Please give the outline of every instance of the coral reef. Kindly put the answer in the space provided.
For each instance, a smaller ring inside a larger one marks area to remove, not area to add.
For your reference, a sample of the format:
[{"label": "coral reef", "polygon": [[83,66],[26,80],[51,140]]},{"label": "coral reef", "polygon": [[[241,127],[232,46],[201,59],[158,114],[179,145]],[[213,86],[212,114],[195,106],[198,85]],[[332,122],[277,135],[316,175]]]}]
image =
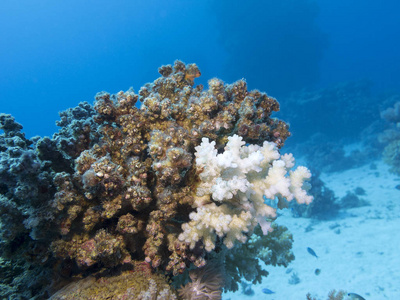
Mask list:
[{"label": "coral reef", "polygon": [[61,127],[59,132],[55,133],[51,139],[48,137],[39,138],[39,137],[34,138],[39,158],[43,161],[48,161],[52,163],[51,168],[57,172],[67,171],[69,173],[73,173],[74,164],[74,160],[79,156],[81,152],[87,149],[99,140],[99,135],[96,131],[97,124],[94,122],[93,117],[96,113],[92,106],[87,102],[80,102],[77,107],[68,109],[59,113],[61,120],[56,122],[57,126]]},{"label": "coral reef", "polygon": [[385,145],[383,153],[383,158],[386,163],[391,167],[390,171],[396,174],[400,175],[400,99],[393,106],[388,108],[381,112],[381,118],[385,120],[388,124],[388,128],[379,135],[379,141]]},{"label": "coral reef", "polygon": [[390,166],[390,171],[395,174],[400,175],[400,139],[398,140],[392,141],[390,144],[385,147],[383,154],[383,158],[386,163]]},{"label": "coral reef", "polygon": [[320,178],[320,173],[316,171],[313,171],[313,175],[310,181],[311,187],[308,193],[314,197],[313,201],[308,205],[299,204],[293,201],[290,205],[292,214],[294,217],[298,217],[313,218],[322,220],[327,219],[331,219],[337,216],[340,207],[338,203],[337,198],[332,190],[325,186],[324,182]]},{"label": "coral reef", "polygon": [[22,126],[14,120],[13,116],[6,114],[0,114],[0,129],[4,132],[0,136],[0,251],[1,255],[0,276],[2,285],[1,292],[1,298],[11,298],[15,293],[26,299],[45,298],[45,292],[40,292],[43,286],[49,283],[49,271],[45,268],[50,264],[48,244],[42,237],[52,237],[54,232],[51,226],[53,216],[49,210],[49,204],[55,191],[53,183],[53,173],[46,162],[41,161],[32,147],[33,142],[25,138],[25,135],[21,132]]},{"label": "coral reef", "polygon": [[[21,131],[22,127],[10,115],[0,114],[0,122],[3,133],[0,142],[0,186],[1,254],[9,262],[16,261],[21,268],[11,269],[7,263],[0,267],[10,273],[0,276],[10,289],[9,294],[31,293],[23,299],[45,298],[79,278],[88,277],[76,286],[97,286],[95,282],[106,271],[108,280],[118,282],[118,275],[128,279],[127,271],[135,270],[139,263],[146,264],[152,272],[170,276],[175,283],[189,284],[183,290],[189,290],[206,275],[207,265],[211,260],[219,261],[225,277],[230,277],[231,281],[224,281],[224,290],[236,289],[243,275],[249,281],[258,282],[268,273],[258,265],[255,257],[259,257],[268,264],[287,265],[293,258],[290,251],[292,240],[286,230],[271,224],[276,218],[276,209],[284,207],[293,199],[307,204],[313,199],[307,193],[310,171],[301,166],[293,170],[294,160],[290,154],[281,155],[279,151],[290,134],[286,123],[270,116],[280,108],[276,100],[256,90],[248,91],[244,79],[228,85],[215,78],[208,81],[209,89],[194,85],[194,81],[201,73],[196,65],[176,61],[174,65],[162,66],[159,70],[161,77],[141,88],[137,95],[132,89],[112,95],[105,92],[97,93],[93,107],[85,102],[74,108],[61,113],[60,130],[51,137],[26,139]],[[42,274],[32,281],[39,284],[28,291],[23,291],[23,285],[16,285],[10,278],[23,274],[25,266],[32,273]],[[166,289],[163,283],[148,279],[145,288],[158,291],[136,296],[148,300]],[[142,104],[140,108],[135,106],[139,100]]]},{"label": "coral reef", "polygon": [[313,197],[313,201],[308,205],[299,204],[295,202],[290,203],[291,210],[293,217],[301,217],[319,220],[324,220],[335,219],[341,210],[370,205],[370,203],[361,197],[366,193],[364,189],[358,187],[352,191],[347,191],[346,195],[339,199],[335,195],[333,191],[326,186],[320,177],[320,173],[316,171],[313,171],[313,175],[310,181],[311,189],[307,192]]},{"label": "coral reef", "polygon": [[[328,295],[328,296],[327,300],[343,300],[345,295],[346,295],[346,292],[342,290],[339,290],[337,293],[336,290],[331,290]],[[309,292],[306,296],[306,299],[309,300],[317,300],[314,296],[313,298]]]},{"label": "coral reef", "polygon": [[224,267],[225,279],[225,289],[234,291],[238,290],[238,285],[242,278],[254,284],[261,283],[263,277],[268,275],[267,271],[263,269],[259,262],[262,261],[267,265],[287,267],[290,262],[295,258],[291,250],[293,241],[293,236],[285,226],[279,226],[274,223],[271,226],[272,231],[267,235],[263,234],[261,227],[256,227],[253,234],[249,238],[248,242],[243,244],[239,244],[234,248],[228,251],[226,250],[222,253],[215,256],[225,261]]},{"label": "coral reef", "polygon": [[366,200],[364,199],[359,197],[355,192],[347,191],[346,195],[345,196],[341,198],[339,203],[341,208],[347,209],[350,208],[360,207],[364,206],[368,206],[371,204]]}]

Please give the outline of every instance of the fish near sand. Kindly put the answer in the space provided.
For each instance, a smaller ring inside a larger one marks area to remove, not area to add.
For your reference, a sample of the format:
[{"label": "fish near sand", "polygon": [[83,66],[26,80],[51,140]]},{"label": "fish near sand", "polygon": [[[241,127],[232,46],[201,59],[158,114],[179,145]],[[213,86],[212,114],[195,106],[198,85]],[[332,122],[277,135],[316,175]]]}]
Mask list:
[{"label": "fish near sand", "polygon": [[313,249],[309,247],[307,247],[307,249],[308,253],[309,253],[313,256],[317,258],[318,258],[318,257]]},{"label": "fish near sand", "polygon": [[350,298],[348,299],[355,300],[364,300],[366,299],[361,296],[355,293],[349,293],[346,295]]},{"label": "fish near sand", "polygon": [[273,294],[276,293],[271,290],[267,288],[263,288],[262,291],[264,294]]}]

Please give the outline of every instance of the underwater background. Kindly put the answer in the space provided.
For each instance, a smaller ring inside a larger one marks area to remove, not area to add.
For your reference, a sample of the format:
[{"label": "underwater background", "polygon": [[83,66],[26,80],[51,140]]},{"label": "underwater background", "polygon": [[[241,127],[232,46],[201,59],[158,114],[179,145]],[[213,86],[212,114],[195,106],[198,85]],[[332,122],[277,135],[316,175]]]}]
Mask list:
[{"label": "underwater background", "polygon": [[229,83],[245,77],[250,88],[256,88],[277,98],[284,105],[282,97],[299,90],[325,88],[347,81],[370,80],[374,91],[384,92],[398,89],[400,72],[399,45],[400,28],[397,13],[400,4],[396,1],[272,1],[84,1],[63,2],[59,1],[6,1],[1,2],[1,81],[2,111],[16,116],[24,125],[27,135],[50,135],[57,129],[54,123],[58,116],[58,111],[74,106],[79,101],[91,101],[95,93],[105,90],[114,93],[132,87],[136,90],[157,76],[157,67],[179,59],[187,63],[195,62],[200,67],[203,75],[198,79],[199,83],[205,84],[208,79],[216,76]]},{"label": "underwater background", "polygon": [[[400,88],[400,1],[347,0],[183,1],[119,1],[26,1],[1,0],[0,5],[0,113],[11,114],[24,129],[11,125],[24,133],[24,145],[7,142],[10,120],[3,116],[0,133],[0,179],[1,202],[15,203],[0,206],[3,242],[0,268],[9,275],[1,276],[0,293],[4,299],[40,299],[65,286],[70,275],[88,276],[92,269],[86,269],[84,275],[74,266],[45,294],[36,285],[28,297],[20,291],[23,279],[17,282],[13,279],[24,274],[25,262],[12,272],[6,257],[18,248],[17,237],[24,248],[27,237],[40,239],[43,233],[32,234],[35,225],[26,225],[29,218],[26,201],[15,200],[17,182],[25,174],[14,176],[11,165],[8,150],[13,147],[46,152],[36,160],[55,162],[59,159],[37,146],[40,137],[50,137],[72,120],[55,123],[60,119],[59,112],[75,107],[84,100],[93,105],[95,94],[104,91],[114,94],[125,90],[127,99],[143,87],[159,77],[158,67],[183,61],[173,69],[160,72],[164,78],[181,71],[192,88],[202,85],[207,89],[209,80],[216,77],[229,84],[245,79],[248,91],[256,89],[279,101],[279,112],[272,108],[264,123],[271,125],[271,133],[244,137],[245,143],[262,145],[262,139],[276,142],[281,153],[293,153],[299,163],[312,172],[310,195],[315,199],[310,205],[290,203],[288,208],[278,212],[277,224],[286,226],[293,235],[293,263],[260,263],[270,274],[259,282],[242,270],[232,281],[236,282],[236,291],[222,294],[222,299],[395,299],[400,296],[400,259],[397,252],[400,247]],[[71,173],[76,166],[67,165],[92,146],[87,144],[66,158],[65,152],[59,168],[52,166],[45,170],[50,183],[54,174]],[[86,197],[95,184],[89,176],[91,171],[82,166],[81,195]],[[44,267],[61,272],[79,256],[69,255],[68,261],[58,261]],[[60,183],[68,177],[59,177],[46,193],[50,195],[68,189]],[[8,235],[10,218],[24,225],[17,233]],[[182,164],[186,183],[193,181],[187,157]],[[186,273],[186,278],[174,284],[175,289],[196,279]],[[139,108],[149,94],[145,93],[131,103]],[[220,154],[227,140],[222,139],[215,144]],[[62,251],[53,244],[53,256],[62,257]],[[200,143],[199,139],[189,147],[192,156]],[[93,108],[81,107],[91,118],[95,113]],[[154,165],[144,164],[141,168],[150,174]],[[100,267],[119,264],[99,260]],[[99,95],[97,101],[107,102],[107,96]],[[289,126],[278,124],[274,117],[285,121]],[[167,130],[168,126],[158,125],[157,130]],[[224,135],[241,134],[237,129]],[[217,83],[211,83],[210,90],[217,89]],[[102,115],[102,123],[112,122]],[[20,212],[12,215],[10,206]],[[91,140],[102,139],[94,135]],[[149,147],[155,143],[151,137]]]}]

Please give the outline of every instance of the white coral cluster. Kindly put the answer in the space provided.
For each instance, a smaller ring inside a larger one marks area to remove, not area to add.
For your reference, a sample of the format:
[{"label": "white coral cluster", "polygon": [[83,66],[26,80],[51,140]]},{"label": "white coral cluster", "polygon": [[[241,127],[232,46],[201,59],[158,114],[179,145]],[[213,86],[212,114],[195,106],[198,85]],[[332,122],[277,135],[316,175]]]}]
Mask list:
[{"label": "white coral cluster", "polygon": [[307,194],[308,185],[305,181],[311,177],[310,171],[302,165],[291,171],[294,166],[294,157],[290,154],[280,155],[275,143],[269,142],[264,142],[263,146],[253,145],[246,145],[239,135],[229,137],[223,153],[219,154],[215,148],[215,142],[206,138],[202,138],[202,142],[196,149],[196,167],[199,173],[200,183],[196,191],[196,199],[194,203],[196,210],[190,214],[190,221],[182,225],[183,232],[179,235],[179,240],[189,243],[192,249],[198,240],[202,240],[208,252],[214,249],[217,236],[223,239],[224,244],[231,249],[236,241],[243,243],[247,241],[247,233],[251,233],[256,225],[259,223],[265,235],[270,231],[270,220],[276,218],[276,208],[265,204],[267,198],[272,203],[279,198],[284,198],[289,201],[296,199],[298,203],[304,203],[309,204],[313,198]]}]

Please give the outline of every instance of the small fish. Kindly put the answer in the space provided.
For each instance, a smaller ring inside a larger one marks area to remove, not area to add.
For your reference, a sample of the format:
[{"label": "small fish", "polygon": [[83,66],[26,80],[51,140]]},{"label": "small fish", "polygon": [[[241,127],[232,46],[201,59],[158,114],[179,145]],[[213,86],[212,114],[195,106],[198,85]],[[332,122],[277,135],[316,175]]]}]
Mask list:
[{"label": "small fish", "polygon": [[271,290],[267,288],[263,288],[262,291],[264,294],[273,294],[276,293]]},{"label": "small fish", "polygon": [[307,249],[308,253],[309,253],[313,256],[317,258],[318,258],[318,257],[313,249],[309,247],[307,247]]},{"label": "small fish", "polygon": [[347,296],[350,297],[351,300],[364,300],[366,299],[361,296],[355,293],[348,293]]}]

